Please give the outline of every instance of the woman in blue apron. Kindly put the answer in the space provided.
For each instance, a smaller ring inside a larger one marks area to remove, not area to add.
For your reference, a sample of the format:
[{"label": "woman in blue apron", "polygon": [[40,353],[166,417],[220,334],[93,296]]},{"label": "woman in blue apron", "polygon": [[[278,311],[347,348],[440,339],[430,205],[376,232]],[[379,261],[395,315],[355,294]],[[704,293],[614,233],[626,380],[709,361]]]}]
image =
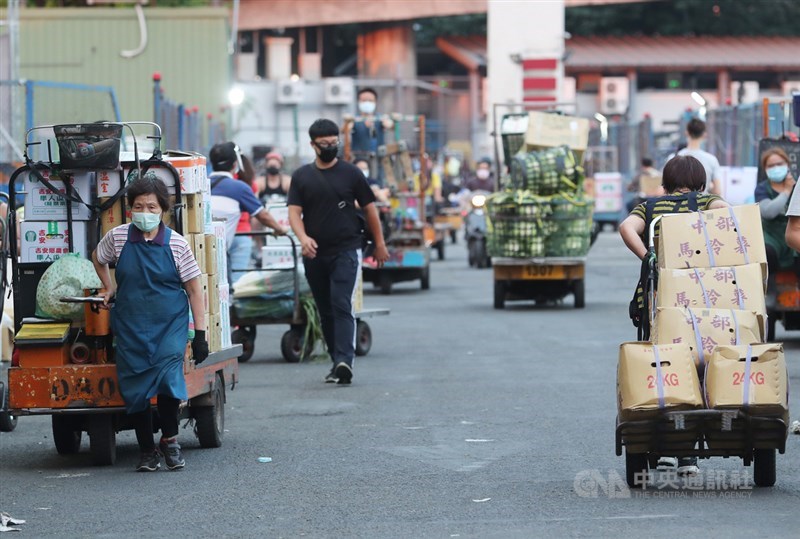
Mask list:
[{"label": "woman in blue apron", "polygon": [[[180,402],[188,398],[183,371],[183,364],[188,335],[190,305],[196,327],[204,327],[204,311],[199,268],[185,239],[161,222],[162,214],[170,210],[167,187],[151,173],[130,183],[127,192],[128,203],[132,210],[132,223],[114,228],[100,241],[92,259],[105,289],[105,303],[116,297],[111,313],[111,326],[116,342],[116,364],[120,391],[135,429],[141,453],[137,471],[156,471],[159,467],[162,453],[168,470],[181,469],[185,464],[177,439]],[[198,364],[209,355],[204,331],[197,330],[192,345],[194,359]],[[153,439],[153,416],[149,400],[157,396],[157,406],[162,436],[157,448]],[[116,290],[110,276],[108,263],[116,263]]]}]

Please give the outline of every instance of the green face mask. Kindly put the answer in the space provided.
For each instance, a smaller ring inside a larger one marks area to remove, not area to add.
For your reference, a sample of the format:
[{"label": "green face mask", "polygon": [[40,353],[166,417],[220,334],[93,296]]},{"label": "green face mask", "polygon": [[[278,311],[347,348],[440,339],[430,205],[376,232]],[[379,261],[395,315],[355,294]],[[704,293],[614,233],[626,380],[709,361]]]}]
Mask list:
[{"label": "green face mask", "polygon": [[148,232],[151,231],[157,227],[161,221],[161,213],[156,214],[147,212],[132,212],[132,223],[139,229],[144,232]]}]

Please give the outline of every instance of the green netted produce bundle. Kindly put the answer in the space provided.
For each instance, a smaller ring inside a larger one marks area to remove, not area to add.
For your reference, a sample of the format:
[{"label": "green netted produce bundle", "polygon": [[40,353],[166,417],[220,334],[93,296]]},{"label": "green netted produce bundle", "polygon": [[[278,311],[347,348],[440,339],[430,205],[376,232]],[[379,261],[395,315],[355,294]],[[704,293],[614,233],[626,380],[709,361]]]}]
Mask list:
[{"label": "green netted produce bundle", "polygon": [[527,152],[521,151],[514,156],[510,163],[511,181],[511,189],[529,191],[534,195],[543,196],[550,196],[562,193],[577,194],[582,188],[584,176],[583,170],[575,156],[567,145],[533,152]]},{"label": "green netted produce bundle", "polygon": [[583,199],[573,200],[563,197],[553,197],[551,202],[552,210],[550,222],[552,226],[546,240],[546,256],[553,257],[577,257],[586,256],[590,246],[590,241],[593,224],[593,201]]},{"label": "green netted produce bundle", "polygon": [[545,241],[550,226],[549,217],[553,209],[548,198],[538,197],[529,192],[515,191],[506,191],[493,194],[487,198],[488,225],[487,230],[487,249],[490,256],[497,257],[541,257],[545,255]]}]

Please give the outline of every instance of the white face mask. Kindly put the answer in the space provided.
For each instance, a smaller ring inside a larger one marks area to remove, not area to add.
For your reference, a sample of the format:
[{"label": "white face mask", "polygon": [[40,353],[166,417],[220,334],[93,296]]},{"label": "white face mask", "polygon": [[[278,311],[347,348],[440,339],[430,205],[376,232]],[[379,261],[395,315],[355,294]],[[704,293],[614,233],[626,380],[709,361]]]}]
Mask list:
[{"label": "white face mask", "polygon": [[376,103],[372,101],[360,101],[358,104],[359,111],[363,114],[373,114],[376,109]]},{"label": "white face mask", "polygon": [[366,178],[370,177],[369,176],[369,170],[367,169],[360,169],[365,177]]},{"label": "white face mask", "polygon": [[480,169],[476,171],[476,177],[482,180],[488,179],[490,175],[490,171],[485,169]]}]

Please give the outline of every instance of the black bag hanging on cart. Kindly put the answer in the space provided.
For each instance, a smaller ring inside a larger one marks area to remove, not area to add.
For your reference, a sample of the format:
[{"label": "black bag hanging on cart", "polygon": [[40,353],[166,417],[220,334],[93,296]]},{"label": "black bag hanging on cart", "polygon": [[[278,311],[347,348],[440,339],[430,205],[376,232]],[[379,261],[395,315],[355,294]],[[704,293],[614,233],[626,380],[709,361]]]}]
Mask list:
[{"label": "black bag hanging on cart", "polygon": [[123,128],[122,124],[104,123],[96,123],[92,124],[66,125],[57,125],[53,127],[59,150],[61,167],[66,170],[113,170],[118,167],[120,158],[120,146]]},{"label": "black bag hanging on cart", "polygon": [[[655,253],[649,252],[642,261],[640,276],[632,299],[629,305],[629,315],[634,326],[638,329],[637,334],[638,340],[643,341],[649,340],[651,331],[649,314],[650,310],[648,289],[657,289],[658,281],[658,275],[655,258]],[[656,205],[665,202],[672,202],[671,210],[665,211],[659,211],[659,215],[664,215],[672,213],[681,213],[681,206],[685,201],[688,212],[697,212],[699,208],[697,201],[698,192],[694,191],[681,195],[671,195],[648,199],[645,203],[645,229],[643,238],[645,245],[649,245],[650,241],[649,232],[652,221],[656,217],[655,213]]]}]

